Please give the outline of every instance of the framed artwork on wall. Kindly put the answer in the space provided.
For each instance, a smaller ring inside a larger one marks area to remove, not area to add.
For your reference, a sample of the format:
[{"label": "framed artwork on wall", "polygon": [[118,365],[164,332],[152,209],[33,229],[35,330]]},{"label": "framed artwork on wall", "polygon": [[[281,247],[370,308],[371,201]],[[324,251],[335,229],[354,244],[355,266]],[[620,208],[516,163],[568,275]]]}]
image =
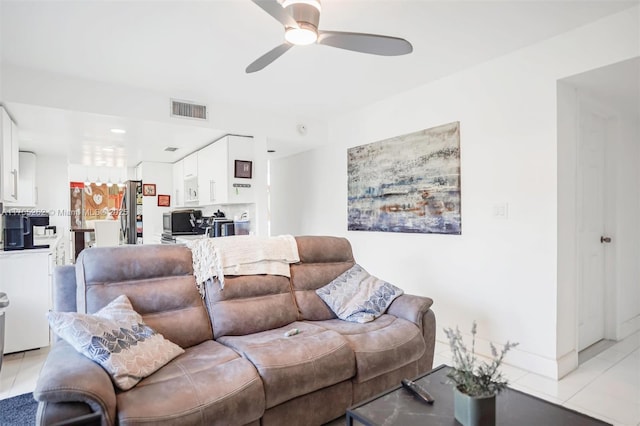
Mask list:
[{"label": "framed artwork on wall", "polygon": [[158,201],[157,205],[160,206],[165,207],[169,207],[170,205],[170,195],[160,195],[159,193],[158,197]]},{"label": "framed artwork on wall", "polygon": [[143,195],[146,196],[156,196],[156,185],[154,184],[143,184]]},{"label": "framed artwork on wall", "polygon": [[252,161],[235,160],[235,164],[234,175],[235,178],[243,178],[252,179]]},{"label": "framed artwork on wall", "polygon": [[348,149],[348,231],[402,232],[461,235],[460,145],[460,122],[453,122],[423,130]]}]

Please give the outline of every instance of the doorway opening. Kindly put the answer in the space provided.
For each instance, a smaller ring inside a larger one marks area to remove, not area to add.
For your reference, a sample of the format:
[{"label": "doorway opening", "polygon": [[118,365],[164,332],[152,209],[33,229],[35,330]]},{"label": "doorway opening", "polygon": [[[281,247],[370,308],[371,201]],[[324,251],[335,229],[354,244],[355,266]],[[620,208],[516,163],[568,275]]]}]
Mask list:
[{"label": "doorway opening", "polygon": [[640,215],[640,172],[636,169],[640,158],[640,84],[637,77],[640,73],[640,57],[558,80],[558,299],[557,303],[558,327],[557,351],[562,375],[611,346],[612,342],[620,340],[640,329],[640,265],[640,223],[637,219]]}]

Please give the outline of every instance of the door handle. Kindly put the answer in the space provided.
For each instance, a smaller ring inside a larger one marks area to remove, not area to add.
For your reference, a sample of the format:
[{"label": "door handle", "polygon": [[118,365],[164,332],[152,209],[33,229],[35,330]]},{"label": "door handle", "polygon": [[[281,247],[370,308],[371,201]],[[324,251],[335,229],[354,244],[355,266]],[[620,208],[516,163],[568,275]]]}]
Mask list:
[{"label": "door handle", "polygon": [[609,237],[607,237],[601,236],[600,241],[602,243],[611,243],[612,239]]},{"label": "door handle", "polygon": [[15,169],[14,168],[11,172],[11,173],[13,176],[13,192],[11,196],[17,200],[18,190],[18,171]]}]

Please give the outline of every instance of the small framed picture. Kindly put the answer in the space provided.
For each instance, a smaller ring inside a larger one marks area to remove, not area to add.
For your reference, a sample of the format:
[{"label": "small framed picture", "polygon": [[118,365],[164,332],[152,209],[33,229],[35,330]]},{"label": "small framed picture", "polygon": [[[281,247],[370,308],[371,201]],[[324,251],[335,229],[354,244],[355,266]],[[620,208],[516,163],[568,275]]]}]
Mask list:
[{"label": "small framed picture", "polygon": [[235,167],[234,178],[243,178],[252,179],[252,161],[235,160]]},{"label": "small framed picture", "polygon": [[156,184],[143,184],[143,195],[146,196],[156,196]]},{"label": "small framed picture", "polygon": [[170,195],[160,195],[159,193],[158,197],[158,201],[157,205],[159,206],[168,207],[170,206]]}]

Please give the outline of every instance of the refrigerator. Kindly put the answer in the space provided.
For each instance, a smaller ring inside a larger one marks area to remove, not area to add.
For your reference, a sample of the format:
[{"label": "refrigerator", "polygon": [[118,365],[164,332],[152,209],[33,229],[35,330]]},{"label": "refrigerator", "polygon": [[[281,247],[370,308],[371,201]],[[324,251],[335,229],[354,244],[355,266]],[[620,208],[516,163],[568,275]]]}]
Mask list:
[{"label": "refrigerator", "polygon": [[129,180],[124,183],[125,187],[123,193],[119,215],[121,232],[121,239],[124,244],[142,244],[143,221],[142,210],[142,181],[138,180]]}]

